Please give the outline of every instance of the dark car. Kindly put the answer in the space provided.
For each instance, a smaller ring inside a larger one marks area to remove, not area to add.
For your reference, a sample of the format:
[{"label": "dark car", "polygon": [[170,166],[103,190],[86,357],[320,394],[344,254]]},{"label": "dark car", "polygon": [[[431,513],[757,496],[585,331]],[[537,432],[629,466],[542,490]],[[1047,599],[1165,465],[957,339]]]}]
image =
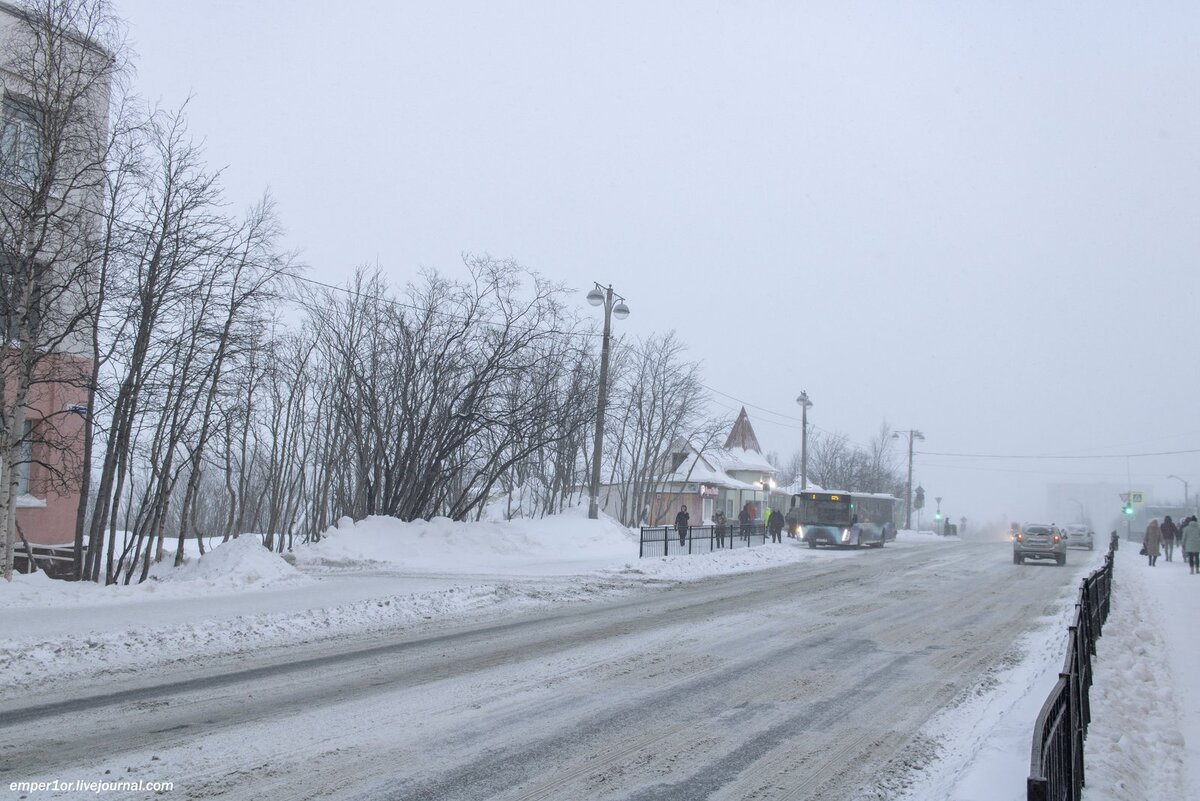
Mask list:
[{"label": "dark car", "polygon": [[1027,523],[1013,537],[1013,564],[1022,564],[1026,559],[1043,560],[1053,559],[1060,567],[1066,563],[1067,539],[1059,528],[1053,524]]}]

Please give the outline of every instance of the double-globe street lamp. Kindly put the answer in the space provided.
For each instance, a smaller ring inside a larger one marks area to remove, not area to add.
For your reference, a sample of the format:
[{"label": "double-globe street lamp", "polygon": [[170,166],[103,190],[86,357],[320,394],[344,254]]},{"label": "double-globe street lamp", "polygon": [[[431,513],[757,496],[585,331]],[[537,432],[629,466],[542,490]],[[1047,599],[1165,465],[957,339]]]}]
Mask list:
[{"label": "double-globe street lamp", "polygon": [[914,439],[922,441],[925,439],[922,433],[918,430],[914,430],[898,431],[893,433],[892,438],[897,439],[906,434],[908,438],[908,463],[905,508],[905,529],[911,529],[912,491],[913,447],[913,443]]},{"label": "double-globe street lamp", "polygon": [[602,448],[604,431],[611,329],[611,318],[616,317],[619,321],[627,318],[630,312],[624,298],[614,293],[611,285],[604,287],[597,283],[587,295],[587,301],[594,306],[604,305],[604,321],[596,419],[588,517],[597,520],[599,511],[599,494]]}]

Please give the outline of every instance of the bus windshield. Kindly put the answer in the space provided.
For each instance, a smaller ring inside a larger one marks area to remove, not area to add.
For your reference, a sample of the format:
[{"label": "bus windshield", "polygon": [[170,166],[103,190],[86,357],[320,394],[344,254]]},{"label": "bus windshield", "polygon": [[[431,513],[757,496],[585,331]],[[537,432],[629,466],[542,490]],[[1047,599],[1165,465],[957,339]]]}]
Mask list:
[{"label": "bus windshield", "polygon": [[792,516],[797,517],[800,524],[823,524],[846,525],[851,523],[851,506],[849,496],[842,496],[837,500],[833,500],[828,497],[820,497],[802,496],[797,499],[797,504],[792,511]]}]

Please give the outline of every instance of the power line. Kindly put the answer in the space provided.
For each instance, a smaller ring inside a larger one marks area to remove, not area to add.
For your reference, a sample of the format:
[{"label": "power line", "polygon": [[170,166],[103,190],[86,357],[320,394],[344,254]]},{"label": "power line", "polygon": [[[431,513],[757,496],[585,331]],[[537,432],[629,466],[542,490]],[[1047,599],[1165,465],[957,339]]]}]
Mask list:
[{"label": "power line", "polygon": [[[796,430],[803,430],[803,419],[775,411],[749,402],[702,383],[704,388],[716,394],[734,401],[746,407],[789,421],[802,425],[792,425],[774,420],[766,420],[769,424]],[[828,430],[809,421],[808,428],[817,430],[831,436],[840,438],[853,445],[860,448],[869,449],[869,447],[838,432]]]},{"label": "power line", "polygon": [[1073,460],[1102,459],[1119,459],[1179,455],[1200,453],[1200,449],[1189,449],[1184,450],[1138,453],[1082,455],[1078,454],[1063,454],[1057,455],[1035,454],[991,454],[938,452],[918,451],[918,455],[981,459]]}]

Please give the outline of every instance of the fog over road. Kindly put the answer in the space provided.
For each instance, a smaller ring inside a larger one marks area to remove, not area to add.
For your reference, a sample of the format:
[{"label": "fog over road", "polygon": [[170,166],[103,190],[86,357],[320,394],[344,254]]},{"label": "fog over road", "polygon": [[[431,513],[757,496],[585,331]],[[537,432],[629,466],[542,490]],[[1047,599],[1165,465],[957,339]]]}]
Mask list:
[{"label": "fog over road", "polygon": [[[0,721],[0,780],[36,778],[136,779],[143,770],[173,779],[175,798],[540,799],[880,799],[903,784],[905,768],[929,760],[934,744],[915,733],[931,716],[1017,658],[1018,639],[1039,617],[1056,613],[1061,591],[1077,571],[1049,565],[1014,566],[1007,545],[949,541],[840,555],[758,572],[639,591],[618,601],[433,634],[406,633],[403,640],[347,643],[344,652],[291,650],[287,663],[228,668],[204,679],[49,707],[27,707]],[[1069,565],[1088,558],[1071,552]]]}]

